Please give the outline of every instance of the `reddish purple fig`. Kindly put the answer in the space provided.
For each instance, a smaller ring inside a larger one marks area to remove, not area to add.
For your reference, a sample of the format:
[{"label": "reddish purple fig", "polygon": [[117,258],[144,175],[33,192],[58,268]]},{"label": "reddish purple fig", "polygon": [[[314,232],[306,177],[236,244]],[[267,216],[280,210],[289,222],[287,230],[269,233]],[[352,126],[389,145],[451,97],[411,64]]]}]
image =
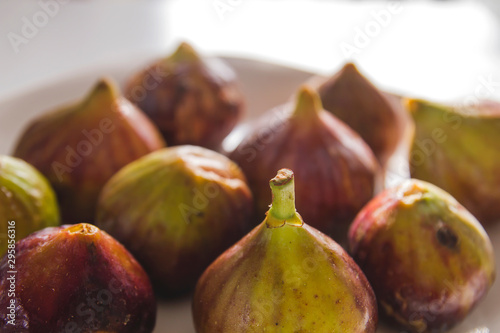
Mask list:
[{"label": "reddish purple fig", "polygon": [[354,64],[348,62],[340,71],[323,83],[318,89],[324,108],[343,121],[360,135],[372,150],[381,165],[385,167],[388,160],[394,152],[402,139],[405,120],[403,112],[399,112],[390,96],[380,91],[358,71]]},{"label": "reddish purple fig", "polygon": [[149,279],[143,269],[126,249],[108,234],[89,224],[77,224],[77,225],[47,228],[32,234],[16,243],[15,259],[4,256],[0,264],[0,332],[48,333],[71,332],[95,332],[150,333],[154,330],[156,315],[156,302]]},{"label": "reddish purple fig", "polygon": [[396,187],[388,189],[376,197],[361,211],[352,225],[349,234],[351,253],[368,278],[376,294],[381,310],[390,318],[412,332],[445,332],[462,320],[487,293],[495,278],[495,265],[492,245],[486,233],[478,221],[448,193],[426,182],[415,180],[408,180]]},{"label": "reddish purple fig", "polygon": [[60,204],[63,223],[77,223],[81,221],[93,221],[98,194],[107,180],[123,166],[144,155],[165,146],[165,142],[156,128],[144,114],[119,94],[113,83],[107,80],[101,80],[84,100],[78,103],[41,116],[33,121],[20,138],[14,151],[14,155],[30,163],[46,176],[56,193]]},{"label": "reddish purple fig", "polygon": [[188,44],[182,43],[173,54],[152,64],[148,68],[134,76],[127,85],[126,96],[143,110],[158,127],[169,145],[180,145],[187,144],[201,146],[212,149],[218,149],[225,137],[229,134],[240,118],[244,109],[244,99],[236,81],[236,74],[222,60],[213,58],[203,58]]},{"label": "reddish purple fig", "polygon": [[281,121],[264,125],[265,136],[262,128],[258,128],[251,134],[231,153],[230,157],[238,163],[246,175],[257,205],[257,214],[262,215],[267,211],[271,196],[266,185],[280,167],[294,169],[297,189],[297,206],[303,217],[314,227],[328,234],[332,234],[339,243],[346,234],[348,226],[359,210],[373,197],[381,177],[380,168],[370,149],[358,135],[342,122],[322,109],[318,94],[306,87],[302,87],[298,94],[296,105],[285,105]]}]

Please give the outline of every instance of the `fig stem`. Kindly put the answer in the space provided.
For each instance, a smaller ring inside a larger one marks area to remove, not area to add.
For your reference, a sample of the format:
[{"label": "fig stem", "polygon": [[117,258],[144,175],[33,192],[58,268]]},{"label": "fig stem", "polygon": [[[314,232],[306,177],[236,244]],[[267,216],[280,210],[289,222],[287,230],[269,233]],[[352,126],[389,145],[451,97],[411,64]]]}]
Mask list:
[{"label": "fig stem", "polygon": [[322,109],[322,104],[318,93],[311,88],[304,84],[299,90],[297,97],[295,109],[293,113],[296,116],[309,116],[318,114]]},{"label": "fig stem", "polygon": [[288,169],[281,169],[274,178],[270,180],[270,185],[272,193],[272,204],[267,214],[266,221],[267,227],[272,228],[282,227],[286,224],[294,226],[302,226],[303,222],[301,217],[297,212],[295,206],[294,172]]},{"label": "fig stem", "polygon": [[417,114],[421,108],[421,103],[419,100],[407,98],[408,99],[405,99],[403,103],[404,103],[406,109],[410,115],[412,117],[415,119]]},{"label": "fig stem", "polygon": [[85,223],[80,223],[67,228],[68,233],[73,234],[93,235],[99,231],[98,228],[92,225]]},{"label": "fig stem", "polygon": [[200,57],[197,53],[193,48],[192,46],[185,42],[182,42],[177,49],[169,58],[171,61],[178,62],[184,62],[182,61],[191,62],[196,62],[200,61]]},{"label": "fig stem", "polygon": [[[91,110],[95,110],[92,112],[97,112],[101,115],[102,107],[94,107],[93,104],[96,103],[102,104],[107,106],[112,104],[119,98],[119,94],[118,89],[116,85],[112,79],[106,77],[101,79],[81,101],[78,107],[78,112],[87,114]],[[109,108],[105,110],[115,110]]]}]

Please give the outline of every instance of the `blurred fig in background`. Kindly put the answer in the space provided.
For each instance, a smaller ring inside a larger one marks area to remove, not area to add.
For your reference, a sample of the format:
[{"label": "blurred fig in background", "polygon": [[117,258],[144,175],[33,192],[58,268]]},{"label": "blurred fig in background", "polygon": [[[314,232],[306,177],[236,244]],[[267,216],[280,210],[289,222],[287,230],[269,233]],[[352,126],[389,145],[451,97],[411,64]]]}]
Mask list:
[{"label": "blurred fig in background", "polygon": [[472,107],[451,107],[435,104],[420,100],[408,100],[407,106],[415,122],[415,131],[410,154],[410,171],[413,178],[421,179],[432,183],[448,192],[469,210],[481,223],[486,224],[500,220],[500,104],[493,102],[482,103]]},{"label": "blurred fig in background", "polygon": [[318,89],[325,110],[329,111],[349,126],[361,136],[371,149],[381,165],[385,167],[388,160],[395,151],[402,139],[405,123],[405,114],[397,110],[393,97],[380,91],[358,71],[354,64],[348,62],[340,71],[320,85]]},{"label": "blurred fig in background", "polygon": [[13,157],[0,155],[0,257],[4,254],[8,247],[13,250],[15,241],[19,240],[40,229],[51,226],[56,226],[60,224],[59,210],[55,194],[52,188],[45,177],[33,167],[27,163],[19,159]]},{"label": "blurred fig in background", "polygon": [[5,255],[0,263],[0,332],[23,332],[36,333],[59,332],[100,332],[149,333],[153,331],[156,319],[156,303],[151,284],[144,270],[124,247],[106,233],[88,223],[43,229],[21,240],[16,244],[15,273],[12,272],[11,263]]},{"label": "blurred fig in background", "polygon": [[378,164],[370,149],[359,135],[331,114],[323,110],[318,94],[307,87],[302,87],[298,93],[296,104],[285,105],[280,114],[281,120],[258,126],[229,156],[240,165],[246,176],[253,193],[259,216],[265,215],[271,198],[267,184],[279,168],[289,168],[294,170],[297,189],[297,207],[306,221],[319,230],[330,235],[339,242],[346,240],[347,228],[359,210],[372,198],[381,179],[381,172]]},{"label": "blurred fig in background", "polygon": [[381,309],[393,321],[414,332],[445,332],[462,320],[487,293],[495,280],[495,264],[492,245],[486,233],[478,221],[449,194],[429,183],[412,179],[406,181],[397,187],[385,190],[375,198],[361,211],[352,225],[349,234],[350,247],[352,255],[368,278],[375,292]]},{"label": "blurred fig in background", "polygon": [[57,194],[64,223],[75,223],[94,220],[97,197],[104,183],[123,166],[144,155],[165,146],[165,142],[156,128],[145,115],[127,100],[119,95],[113,83],[107,80],[101,80],[84,100],[75,105],[70,106],[45,114],[34,120],[24,132],[18,141],[14,154],[32,164],[47,177]]},{"label": "blurred fig in background", "polygon": [[219,257],[205,272],[198,282],[193,301],[193,316],[197,333],[293,332],[316,332],[375,333],[377,322],[377,306],[374,293],[362,271],[345,251],[330,238],[305,223],[295,209],[294,179],[292,170],[282,169],[270,183],[273,195],[272,204],[264,221],[245,237]]},{"label": "blurred fig in background", "polygon": [[201,146],[212,149],[219,149],[223,140],[231,131],[243,113],[244,99],[236,81],[236,74],[222,60],[214,58],[203,58],[188,44],[182,43],[173,54],[152,64],[147,68],[133,77],[128,84],[126,90],[126,96],[146,113],[158,127],[169,145],[177,145],[188,144]]},{"label": "blurred fig in background", "polygon": [[130,250],[147,271],[156,289],[166,296],[182,293],[192,288],[203,271],[214,259],[251,229],[253,203],[251,194],[243,174],[237,165],[221,154],[197,146],[178,146],[160,150],[150,154],[126,166],[107,183],[103,190],[98,204],[97,225],[111,234]]}]

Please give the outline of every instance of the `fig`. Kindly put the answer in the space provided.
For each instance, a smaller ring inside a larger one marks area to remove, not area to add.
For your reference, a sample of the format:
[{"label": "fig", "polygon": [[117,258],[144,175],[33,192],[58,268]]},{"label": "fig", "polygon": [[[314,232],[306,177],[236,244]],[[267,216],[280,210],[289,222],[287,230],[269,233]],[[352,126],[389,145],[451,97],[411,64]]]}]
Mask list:
[{"label": "fig", "polygon": [[377,310],[375,296],[364,274],[343,248],[327,236],[305,223],[295,209],[294,179],[292,170],[283,169],[269,182],[273,195],[272,204],[263,222],[210,265],[200,279],[196,287],[193,303],[193,317],[197,333],[284,332],[315,332],[374,333],[377,325]]},{"label": "fig", "polygon": [[380,168],[369,147],[353,130],[329,113],[323,110],[318,94],[309,87],[305,86],[299,90],[295,106],[290,104],[274,109],[279,111],[281,120],[264,125],[264,136],[262,127],[257,127],[254,132],[247,136],[231,154],[230,158],[238,163],[247,177],[255,199],[258,214],[262,215],[267,211],[271,196],[266,185],[279,168],[288,168],[294,170],[297,189],[297,206],[303,217],[314,227],[325,233],[333,235],[334,239],[340,242],[346,238],[348,226],[357,213],[373,196],[382,179]]},{"label": "fig", "polygon": [[369,280],[374,290],[383,313],[394,322],[413,332],[445,332],[463,319],[486,294],[495,280],[495,266],[492,245],[486,233],[476,218],[472,215],[450,195],[432,184],[414,179],[410,179],[395,187],[386,190],[373,199],[359,214],[351,226],[349,233],[349,241],[351,253]]},{"label": "fig", "polygon": [[251,193],[243,174],[237,165],[221,154],[201,147],[183,145],[163,149],[148,155],[128,165],[118,172],[104,187],[99,200],[97,215],[97,225],[108,232],[128,248],[143,266],[152,280],[154,286],[164,297],[176,296],[193,288],[197,280],[204,270],[214,259],[251,229],[253,202]]},{"label": "fig", "polygon": [[166,58],[157,61],[130,79],[126,89],[126,96],[143,110],[158,127],[169,145],[197,145],[212,149],[219,149],[224,138],[229,134],[240,118],[244,110],[244,99],[238,85],[234,71],[222,60],[215,58],[205,58],[200,55],[187,43],[181,43],[177,50]]},{"label": "fig", "polygon": [[25,237],[35,231],[51,226],[56,226],[60,224],[60,219],[59,210],[55,194],[52,188],[45,177],[33,167],[24,161],[13,157],[0,155],[0,257],[6,252],[8,247],[12,249],[16,241]]},{"label": "fig", "polygon": [[318,89],[325,110],[329,111],[349,126],[361,136],[371,149],[381,165],[385,167],[389,158],[393,155],[399,143],[402,139],[405,120],[402,113],[398,112],[388,94],[381,92],[365,77],[360,73],[354,64],[348,62],[341,70],[321,84]]},{"label": "fig", "polygon": [[415,122],[415,133],[412,141],[410,153],[410,168],[411,176],[431,183],[448,192],[462,204],[483,224],[489,224],[500,219],[500,176],[498,172],[500,165],[500,141],[495,139],[500,132],[500,104],[486,103],[473,107],[450,107],[419,100],[409,100],[405,103]]},{"label": "fig", "polygon": [[165,142],[158,131],[142,112],[118,94],[117,89],[111,81],[104,79],[99,82],[85,99],[78,103],[41,116],[33,121],[21,136],[13,154],[25,160],[34,166],[47,177],[57,194],[63,222],[72,224],[84,221],[93,221],[98,194],[106,181],[123,166],[140,157],[165,146]]},{"label": "fig", "polygon": [[5,255],[0,263],[0,331],[5,332],[47,333],[72,332],[111,332],[130,333],[152,332],[155,324],[156,316],[156,303],[150,281],[142,268],[126,249],[110,236],[93,225],[83,223],[79,224],[47,228],[36,232],[16,243],[15,260]]}]

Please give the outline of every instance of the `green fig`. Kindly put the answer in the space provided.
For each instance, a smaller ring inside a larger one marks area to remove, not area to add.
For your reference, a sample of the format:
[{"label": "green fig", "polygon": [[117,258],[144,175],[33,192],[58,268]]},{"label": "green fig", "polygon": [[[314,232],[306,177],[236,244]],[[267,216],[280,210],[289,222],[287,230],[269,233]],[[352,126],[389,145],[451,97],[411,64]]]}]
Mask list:
[{"label": "green fig", "polygon": [[329,111],[357,132],[364,140],[372,150],[381,165],[385,167],[388,160],[395,151],[402,138],[405,124],[404,112],[399,112],[389,95],[380,91],[360,73],[354,64],[348,62],[340,71],[320,85],[318,89],[325,110]]},{"label": "green fig", "polygon": [[20,138],[13,154],[23,159],[33,165],[45,175],[55,190],[60,204],[63,223],[78,223],[82,221],[94,221],[95,207],[98,195],[105,182],[122,167],[141,156],[165,146],[160,133],[143,113],[120,95],[112,82],[108,80],[101,80],[84,100],[76,104],[41,116],[33,121]]},{"label": "green fig", "polygon": [[306,85],[298,91],[295,105],[289,104],[280,109],[281,122],[263,124],[266,135],[262,135],[262,128],[258,128],[241,142],[237,148],[230,154],[230,158],[238,163],[247,177],[251,189],[254,195],[259,216],[264,215],[271,199],[267,183],[279,168],[288,168],[294,170],[297,189],[297,207],[303,217],[310,225],[327,234],[332,235],[337,242],[344,242],[348,227],[357,213],[373,196],[378,190],[382,177],[381,170],[371,150],[355,132],[331,114],[323,109],[318,94]]},{"label": "green fig", "polygon": [[33,232],[46,227],[59,225],[60,221],[59,210],[55,194],[52,188],[45,177],[33,167],[22,160],[8,156],[0,156],[0,258],[7,250],[7,248],[12,249],[15,242],[27,236]]},{"label": "green fig", "polygon": [[396,187],[388,189],[377,196],[361,211],[353,223],[349,233],[349,242],[352,255],[366,275],[374,290],[383,313],[394,322],[413,332],[445,332],[463,319],[486,294],[495,280],[495,265],[492,245],[486,233],[479,222],[449,194],[429,183],[412,179],[404,182]]},{"label": "green fig", "polygon": [[110,236],[93,225],[83,223],[43,229],[15,243],[15,261],[4,256],[0,263],[0,332],[42,333],[94,332],[151,333],[155,325],[156,315],[156,302],[150,281],[143,269],[125,248]]},{"label": "green fig", "polygon": [[193,302],[193,316],[197,333],[294,332],[375,333],[377,321],[376,301],[372,290],[365,276],[348,254],[332,239],[304,223],[301,217],[295,210],[294,179],[292,170],[283,169],[269,182],[273,195],[272,204],[264,221],[245,237],[224,253],[204,272],[197,285]]},{"label": "green fig", "polygon": [[408,100],[407,106],[415,122],[415,131],[410,154],[410,171],[412,177],[430,182],[448,192],[469,210],[481,223],[486,224],[500,220],[500,179],[499,175],[500,163],[500,140],[495,139],[500,133],[500,104],[495,108],[491,105],[486,104],[473,108],[454,108],[418,100]]},{"label": "green fig", "polygon": [[238,86],[235,73],[226,63],[219,59],[202,57],[188,43],[181,43],[176,51],[171,55],[152,64],[132,78],[126,88],[126,96],[146,113],[158,127],[169,145],[180,145],[187,144],[201,146],[215,150],[219,148],[223,140],[232,130],[244,112],[244,100],[243,95]]},{"label": "green fig", "polygon": [[152,153],[128,165],[118,172],[104,187],[99,200],[96,224],[116,238],[130,250],[149,274],[156,289],[166,296],[176,295],[193,288],[204,269],[221,253],[244,235],[251,227],[253,203],[251,194],[243,174],[237,165],[221,154],[204,148],[192,146],[175,146]]}]

